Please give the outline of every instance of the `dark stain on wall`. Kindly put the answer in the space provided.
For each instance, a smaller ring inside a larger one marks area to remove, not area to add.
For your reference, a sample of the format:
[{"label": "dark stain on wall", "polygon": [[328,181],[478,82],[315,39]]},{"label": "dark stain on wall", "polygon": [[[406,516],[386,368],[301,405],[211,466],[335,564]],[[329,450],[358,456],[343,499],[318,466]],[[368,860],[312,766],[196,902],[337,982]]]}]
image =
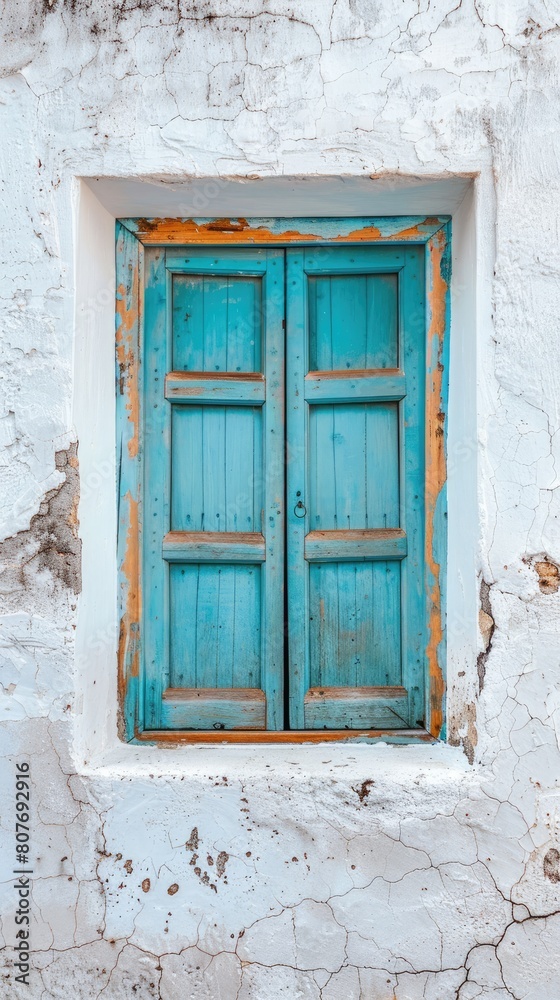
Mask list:
[{"label": "dark stain on wall", "polygon": [[367,779],[358,787],[352,786],[352,790],[357,794],[361,804],[363,804],[369,795],[374,782],[372,779]]},{"label": "dark stain on wall", "polygon": [[555,883],[560,883],[560,851],[555,848],[551,848],[544,857],[543,864],[543,868],[544,876],[552,882]]}]

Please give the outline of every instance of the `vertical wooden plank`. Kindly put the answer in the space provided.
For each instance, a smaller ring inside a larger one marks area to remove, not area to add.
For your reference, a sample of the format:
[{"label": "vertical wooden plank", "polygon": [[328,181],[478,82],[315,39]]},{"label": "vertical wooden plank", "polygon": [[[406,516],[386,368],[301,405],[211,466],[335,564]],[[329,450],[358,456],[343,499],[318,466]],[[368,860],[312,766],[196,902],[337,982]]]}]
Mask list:
[{"label": "vertical wooden plank", "polygon": [[341,403],[333,406],[334,423],[333,432],[334,484],[336,499],[336,522],[334,527],[339,530],[349,530],[353,528],[366,528],[366,505],[368,493],[366,447],[366,405],[359,403]]},{"label": "vertical wooden plank", "polygon": [[169,684],[169,653],[168,566],[162,558],[162,539],[170,525],[170,404],[164,399],[164,380],[171,363],[171,349],[167,311],[170,301],[165,264],[165,251],[156,247],[146,251],[145,267],[144,384],[145,411],[144,432],[144,516],[143,577],[147,585],[145,596],[143,620],[144,624],[145,718],[146,728],[156,729],[160,728],[162,692]]},{"label": "vertical wooden plank", "polygon": [[[243,495],[249,497],[250,484],[243,474],[243,453],[245,448],[253,449],[253,439],[252,426],[255,419],[260,418],[249,410],[249,427],[246,426],[246,412],[240,415],[241,419],[236,419],[234,411],[226,406],[225,411],[225,513],[223,530],[228,531],[252,530],[252,503],[250,514],[244,508]],[[241,422],[243,426],[243,434],[239,433]]]},{"label": "vertical wooden plank", "polygon": [[[269,464],[268,453],[265,453],[265,428],[267,410],[255,408],[251,429],[253,442],[252,447],[252,452],[246,452],[244,458],[247,463],[248,491],[249,497],[242,523],[246,524],[246,530],[260,532],[266,536],[266,526],[264,522],[265,488],[266,477],[270,476],[275,482],[277,490],[283,489],[284,477],[284,466],[282,462],[275,467]],[[280,544],[283,552],[283,538],[279,543],[277,536],[274,544]],[[250,470],[251,454],[252,456],[252,477]],[[282,369],[284,364],[284,357],[282,353]],[[270,415],[275,419],[274,414]]]},{"label": "vertical wooden plank", "polygon": [[[231,565],[224,565],[219,568],[217,605],[216,609],[217,627],[216,641],[217,649],[216,659],[217,687],[232,687],[236,686],[234,653],[236,636],[239,625],[238,611],[235,599],[235,586],[238,567]],[[253,603],[252,607],[253,615],[258,614],[259,606]]]},{"label": "vertical wooden plank", "polygon": [[228,277],[205,275],[203,281],[204,307],[204,371],[226,371],[228,284]]},{"label": "vertical wooden plank", "polygon": [[172,370],[199,371],[204,370],[204,294],[203,289],[204,279],[201,275],[175,274],[172,279],[172,321],[173,325],[172,340]]},{"label": "vertical wooden plank", "polygon": [[169,589],[170,627],[170,687],[196,687],[197,634],[198,602],[198,566],[190,564],[172,564],[169,569],[170,579]]},{"label": "vertical wooden plank", "polygon": [[402,682],[409,693],[410,721],[413,726],[425,718],[424,684],[426,637],[424,537],[425,517],[425,411],[426,329],[424,248],[408,246],[405,250],[405,266],[400,276],[400,353],[407,380],[407,395],[400,405],[401,414],[400,457],[402,491],[401,526],[406,530],[408,551],[401,567],[401,639],[403,655]]},{"label": "vertical wooden plank", "polygon": [[255,471],[255,478],[263,482],[262,528],[266,545],[266,560],[262,571],[263,575],[262,655],[263,673],[262,683],[266,694],[267,712],[267,729],[276,730],[284,728],[284,541],[285,519],[284,465],[285,443],[285,284],[284,251],[266,250],[267,269],[264,280],[263,315],[264,320],[266,399],[263,418],[263,460]]},{"label": "vertical wooden plank", "polygon": [[393,403],[365,404],[365,422],[366,466],[364,474],[364,482],[367,501],[366,528],[393,528],[399,526],[399,446],[398,405]]},{"label": "vertical wooden plank", "polygon": [[375,667],[375,656],[377,624],[374,613],[375,587],[375,568],[377,564],[373,563],[363,563],[356,573],[356,607],[357,629],[359,637],[359,647],[357,655],[356,672],[356,686],[381,685],[388,683],[383,679],[378,679],[379,675]]},{"label": "vertical wooden plank", "polygon": [[309,419],[309,435],[307,460],[309,464],[309,488],[308,503],[311,530],[333,530],[337,525],[336,462],[336,449],[334,419],[334,407],[330,405],[310,406]]},{"label": "vertical wooden plank", "polygon": [[255,475],[255,466],[261,469],[263,458],[262,454],[261,433],[262,413],[259,407],[225,406],[225,518],[224,531],[247,531],[252,532],[261,530],[260,515],[262,504],[261,487],[262,475],[258,479]]},{"label": "vertical wooden plank", "polygon": [[401,631],[400,564],[396,562],[384,561],[372,564],[373,627],[372,666],[369,683],[376,685],[400,685],[402,680]]},{"label": "vertical wooden plank", "polygon": [[315,277],[309,277],[307,281],[308,299],[308,312],[309,362],[310,370],[318,370],[319,366],[318,343],[319,343],[318,330],[318,304],[319,288],[320,284],[323,279]]},{"label": "vertical wooden plank", "polygon": [[[350,369],[362,369],[366,367],[366,278],[361,275],[338,275],[331,278],[332,340],[332,368],[337,370]],[[351,251],[344,250],[351,260]]]},{"label": "vertical wooden plank", "polygon": [[226,370],[232,372],[261,372],[262,358],[262,282],[259,277],[228,277],[228,284],[226,360]]},{"label": "vertical wooden plank", "polygon": [[[263,688],[267,691],[267,680],[266,673],[270,666],[262,657],[262,622],[264,615],[261,611],[263,602],[261,568],[256,565],[251,566],[232,566],[226,567],[231,573],[234,583],[233,622],[234,620],[231,672],[231,686],[245,688]],[[227,687],[225,680],[220,679],[220,683]]]},{"label": "vertical wooden plank", "polygon": [[226,484],[225,485],[226,467],[225,442],[226,407],[204,406],[202,417],[202,469],[203,491],[203,510],[202,531],[218,531],[225,530]]},{"label": "vertical wooden plank", "polygon": [[203,431],[203,407],[172,405],[171,414],[172,505],[171,524],[172,530],[201,531],[204,507],[203,490],[203,457],[202,453]]},{"label": "vertical wooden plank", "polygon": [[333,665],[333,675],[339,679],[328,682],[333,685],[356,686],[359,635],[357,631],[356,608],[356,576],[360,569],[355,563],[338,563],[337,568],[338,624],[338,653],[337,660]]},{"label": "vertical wooden plank", "polygon": [[198,583],[194,641],[196,650],[196,676],[195,687],[202,688],[213,688],[217,686],[218,676],[218,628],[220,620],[220,582],[221,566],[201,564],[197,567],[198,571]]},{"label": "vertical wooden plank", "polygon": [[366,277],[366,295],[367,299],[366,312],[366,361],[364,367],[372,369],[394,368],[398,367],[398,280],[396,274],[379,274]]},{"label": "vertical wooden plank", "polygon": [[[304,270],[304,250],[290,249],[286,251],[286,281],[287,297],[286,306],[287,328],[286,360],[287,366],[286,391],[287,465],[287,555],[289,584],[288,606],[289,655],[290,671],[289,708],[290,727],[296,729],[304,729],[304,695],[310,685],[309,640],[309,585],[308,566],[304,558],[304,540],[309,527],[309,515],[298,516],[309,502],[308,487],[308,408],[304,398],[304,377],[308,370],[307,291]],[[303,509],[296,506],[300,502],[304,505]]]},{"label": "vertical wooden plank", "polygon": [[332,319],[331,284],[331,276],[310,276],[307,280],[308,310],[309,367],[309,371],[320,370],[324,371],[333,369],[333,342]]},{"label": "vertical wooden plank", "polygon": [[330,686],[346,683],[340,680],[339,665],[339,592],[338,563],[326,563],[309,566],[309,686]]}]

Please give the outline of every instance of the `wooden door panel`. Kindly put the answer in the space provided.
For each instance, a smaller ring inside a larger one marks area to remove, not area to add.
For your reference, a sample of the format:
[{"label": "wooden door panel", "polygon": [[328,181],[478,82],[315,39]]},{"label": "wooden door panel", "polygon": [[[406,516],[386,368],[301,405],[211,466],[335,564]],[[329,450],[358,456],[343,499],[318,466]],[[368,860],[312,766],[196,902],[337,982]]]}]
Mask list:
[{"label": "wooden door panel", "polygon": [[358,403],[354,401],[332,405],[314,405],[309,410],[309,522],[312,530],[329,530],[383,528],[397,528],[399,524],[398,408],[396,403]]},{"label": "wooden door panel", "polygon": [[422,678],[424,647],[423,563],[422,559],[424,451],[423,433],[424,369],[424,268],[421,248],[350,248],[295,249],[287,251],[287,422],[288,432],[288,593],[290,661],[290,721],[292,728],[406,728],[422,719]]},{"label": "wooden door panel", "polygon": [[260,372],[262,363],[262,277],[253,275],[183,274],[173,274],[172,285],[173,334],[173,367],[175,371],[210,372]]},{"label": "wooden door panel", "polygon": [[216,563],[173,564],[170,568],[170,688],[259,688],[261,684],[261,571],[258,565],[235,565]]},{"label": "wooden door panel", "polygon": [[175,405],[172,410],[172,496],[171,523],[173,531],[246,532],[262,532],[263,476],[262,407],[245,407],[237,405],[215,406],[211,405]]},{"label": "wooden door panel", "polygon": [[376,369],[398,368],[398,339],[397,335],[398,291],[396,274],[374,274],[309,276],[307,289],[309,317],[309,371]]},{"label": "wooden door panel", "polygon": [[146,726],[155,729],[283,728],[284,633],[283,612],[284,505],[283,428],[284,382],[284,254],[277,250],[165,251],[156,248],[146,251],[145,338],[145,483],[143,560],[149,598],[144,640]]},{"label": "wooden door panel", "polygon": [[359,562],[310,563],[309,611],[310,687],[319,687],[343,685],[349,687],[396,685],[402,684],[400,619],[401,611],[400,563],[389,561]]}]

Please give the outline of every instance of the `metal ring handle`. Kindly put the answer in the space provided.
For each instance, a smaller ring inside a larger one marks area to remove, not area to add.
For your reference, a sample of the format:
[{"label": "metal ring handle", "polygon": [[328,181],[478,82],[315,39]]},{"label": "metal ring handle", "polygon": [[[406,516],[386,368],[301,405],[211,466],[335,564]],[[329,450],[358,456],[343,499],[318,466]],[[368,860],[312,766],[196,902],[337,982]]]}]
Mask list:
[{"label": "metal ring handle", "polygon": [[[302,519],[307,515],[307,509],[304,504],[300,499],[294,507],[294,513],[297,518]],[[303,513],[297,513],[300,509]]]}]

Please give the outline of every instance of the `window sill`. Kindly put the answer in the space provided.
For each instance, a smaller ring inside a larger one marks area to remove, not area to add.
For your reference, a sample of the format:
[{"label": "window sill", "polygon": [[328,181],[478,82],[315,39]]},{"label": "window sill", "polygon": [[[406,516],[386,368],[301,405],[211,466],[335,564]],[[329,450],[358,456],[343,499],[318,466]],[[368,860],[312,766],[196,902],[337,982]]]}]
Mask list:
[{"label": "window sill", "polygon": [[381,742],[394,744],[437,743],[438,739],[424,729],[380,730],[343,730],[313,730],[257,731],[253,730],[207,731],[145,731],[137,734],[130,742],[135,745],[152,744],[174,745],[187,744],[205,745],[212,744],[270,744],[293,745],[329,743],[337,742],[344,743],[376,743]]},{"label": "window sill", "polygon": [[299,782],[350,781],[352,788],[373,780],[380,793],[384,787],[393,794],[396,788],[409,789],[413,782],[439,784],[447,788],[456,787],[457,782],[480,782],[480,773],[469,764],[461,748],[451,746],[441,741],[409,740],[400,744],[389,743],[390,735],[370,738],[362,735],[339,742],[265,743],[160,743],[137,742],[113,744],[103,751],[76,762],[77,772],[96,781],[164,779],[206,784],[210,779],[215,785],[233,785],[266,779],[267,786],[278,790]]}]

